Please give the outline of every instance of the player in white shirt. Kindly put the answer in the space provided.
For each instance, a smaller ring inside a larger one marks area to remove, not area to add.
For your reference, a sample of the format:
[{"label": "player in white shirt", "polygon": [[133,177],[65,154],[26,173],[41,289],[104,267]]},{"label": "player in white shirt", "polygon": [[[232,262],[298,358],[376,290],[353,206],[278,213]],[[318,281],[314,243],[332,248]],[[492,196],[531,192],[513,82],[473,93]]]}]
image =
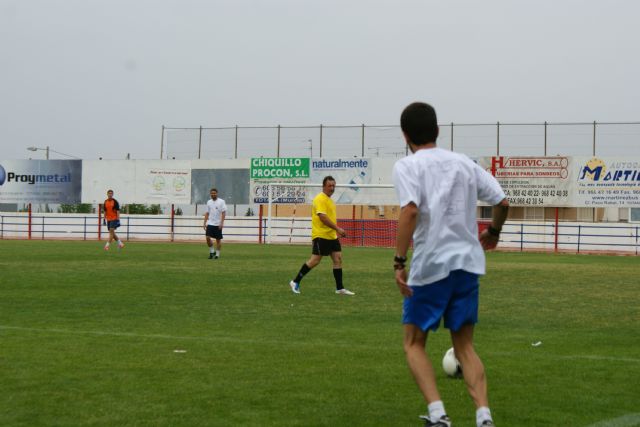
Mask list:
[{"label": "player in white shirt", "polygon": [[[226,204],[224,200],[218,197],[218,192],[216,188],[212,188],[210,191],[211,200],[207,201],[207,210],[204,215],[204,227],[206,234],[206,239],[209,250],[209,259],[218,259],[220,255],[223,236],[222,232],[226,215]],[[214,250],[213,238],[215,239],[216,245]]]},{"label": "player in white shirt", "polygon": [[[435,110],[428,104],[414,103],[405,108],[401,116],[401,128],[406,141],[413,154],[398,161],[393,168],[393,180],[401,207],[394,264],[396,284],[404,298],[403,310],[404,344],[407,362],[428,406],[428,415],[422,417],[426,426],[449,427],[451,423],[437,388],[434,371],[425,349],[429,329],[436,332],[442,318],[450,332],[456,358],[460,361],[468,391],[476,406],[476,421],[478,426],[494,426],[488,405],[487,388],[484,367],[473,346],[473,333],[478,314],[479,275],[485,274],[485,258],[483,249],[493,249],[497,245],[501,229],[506,219],[509,205],[504,193],[496,179],[466,156],[438,148],[436,144],[438,129]],[[478,199],[493,205],[492,225],[478,236],[476,212]],[[404,266],[412,237],[414,248],[409,277]]]}]

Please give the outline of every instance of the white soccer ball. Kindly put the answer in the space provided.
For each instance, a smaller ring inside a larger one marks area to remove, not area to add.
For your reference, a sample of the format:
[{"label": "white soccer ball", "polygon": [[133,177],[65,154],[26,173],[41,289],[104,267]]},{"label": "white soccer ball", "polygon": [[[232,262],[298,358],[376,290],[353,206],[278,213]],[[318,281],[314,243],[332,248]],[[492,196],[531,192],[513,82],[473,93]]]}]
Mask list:
[{"label": "white soccer ball", "polygon": [[442,365],[443,369],[447,375],[454,378],[458,378],[462,377],[462,367],[460,363],[455,356],[454,349],[450,348],[445,353],[442,361]]}]

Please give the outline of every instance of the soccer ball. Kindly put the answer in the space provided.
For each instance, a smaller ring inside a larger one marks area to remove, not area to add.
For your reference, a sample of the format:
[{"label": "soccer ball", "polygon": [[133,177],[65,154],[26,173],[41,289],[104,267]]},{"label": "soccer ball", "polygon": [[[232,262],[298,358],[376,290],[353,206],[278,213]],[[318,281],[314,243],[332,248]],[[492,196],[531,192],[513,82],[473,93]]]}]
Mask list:
[{"label": "soccer ball", "polygon": [[443,369],[447,375],[454,378],[458,378],[462,377],[462,367],[460,363],[455,356],[454,349],[450,348],[445,353],[442,361],[442,365]]}]

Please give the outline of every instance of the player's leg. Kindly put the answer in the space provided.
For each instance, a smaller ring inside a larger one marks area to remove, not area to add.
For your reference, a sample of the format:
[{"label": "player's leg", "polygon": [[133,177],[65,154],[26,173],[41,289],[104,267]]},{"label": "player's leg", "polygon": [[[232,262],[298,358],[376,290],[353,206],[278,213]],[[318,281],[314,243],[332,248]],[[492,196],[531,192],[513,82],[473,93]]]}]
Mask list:
[{"label": "player's leg", "polygon": [[[333,251],[330,254],[333,264],[333,274],[336,286],[336,293],[343,295],[355,295],[355,293],[344,288],[343,281],[342,256],[341,250]],[[338,245],[337,249],[342,249]]]},{"label": "player's leg", "polygon": [[488,406],[487,387],[485,373],[483,364],[475,351],[473,344],[473,337],[474,325],[468,324],[463,326],[457,331],[451,331],[452,342],[454,347],[455,356],[463,367],[463,375],[469,392],[477,407]]},{"label": "player's leg", "polygon": [[124,244],[120,239],[116,233],[114,228],[113,233],[113,238],[118,244],[118,246],[121,250],[124,246]]},{"label": "player's leg", "polygon": [[217,240],[216,238],[216,247],[215,258],[218,259],[220,255],[221,251],[222,241],[219,237]]},{"label": "player's leg", "polygon": [[447,308],[452,292],[448,277],[439,281],[422,286],[412,286],[413,294],[403,299],[403,310],[402,321],[405,333],[404,340],[404,346],[407,362],[428,406],[428,415],[420,417],[427,420],[426,425],[443,426],[450,426],[451,422],[446,414],[444,406],[437,389],[435,376],[432,364],[427,355],[426,346],[427,335],[429,330],[436,331]]},{"label": "player's leg", "polygon": [[449,328],[456,357],[462,366],[462,371],[468,391],[477,408],[476,416],[479,427],[485,421],[491,421],[491,415],[488,407],[487,382],[483,364],[476,352],[473,343],[473,335],[478,316],[479,284],[477,275],[460,270],[451,273],[454,291],[445,315],[445,327]]},{"label": "player's leg", "polygon": [[474,324],[465,324],[457,331],[451,331],[451,336],[455,354],[461,365],[464,378],[468,391],[476,406],[477,410],[478,425],[482,425],[483,420],[491,420],[491,415],[489,409],[487,389],[487,381],[484,366],[473,345],[473,338]]},{"label": "player's leg", "polygon": [[212,231],[211,230],[212,225],[207,225],[206,234],[205,233],[206,241],[207,245],[209,249],[209,259],[213,259],[215,254],[215,252],[213,240],[211,236]]},{"label": "player's leg", "polygon": [[110,246],[110,244],[114,239],[114,237],[115,229],[114,229],[109,226],[110,224],[110,222],[107,223],[108,228],[109,238],[104,247],[105,250],[109,250]]},{"label": "player's leg", "polygon": [[326,249],[322,243],[322,239],[317,238],[312,240],[312,255],[302,266],[294,279],[289,282],[289,285],[293,293],[300,293],[300,283],[304,276],[311,271],[314,267],[318,265],[324,255],[328,255],[328,253],[325,253]]},{"label": "player's leg", "polygon": [[330,254],[333,264],[333,269],[342,269],[342,252],[340,251],[335,251]]},{"label": "player's leg", "polygon": [[418,326],[411,324],[404,324],[404,349],[407,362],[413,377],[421,392],[428,406],[429,415],[420,417],[427,420],[427,425],[447,426],[450,421],[446,414],[437,386],[433,366],[426,352],[426,344],[428,331],[422,331]]},{"label": "player's leg", "polygon": [[310,258],[304,263],[296,276],[292,281],[298,284],[298,285],[306,274],[319,264],[323,256],[316,254],[312,254]]},{"label": "player's leg", "polygon": [[[104,246],[104,251],[109,250],[111,239],[112,238],[111,234],[111,230],[109,229],[108,229],[109,237],[106,242]],[[108,225],[106,226],[108,227]]]}]

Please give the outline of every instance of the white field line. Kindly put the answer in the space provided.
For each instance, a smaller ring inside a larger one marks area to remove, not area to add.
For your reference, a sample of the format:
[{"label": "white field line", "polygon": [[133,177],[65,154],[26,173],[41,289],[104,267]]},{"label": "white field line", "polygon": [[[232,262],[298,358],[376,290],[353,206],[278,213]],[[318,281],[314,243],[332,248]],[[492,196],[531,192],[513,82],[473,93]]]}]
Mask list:
[{"label": "white field line", "polygon": [[[558,359],[565,359],[569,360],[580,359],[585,360],[606,361],[621,362],[640,363],[640,358],[607,356],[599,355],[578,354],[580,355],[560,355],[545,353],[540,353],[533,355],[536,357],[542,357]],[[482,351],[480,355],[487,354],[491,354],[497,356],[514,356],[523,354],[523,352],[506,352],[500,351],[496,352],[486,351]]]},{"label": "white field line", "polygon": [[[206,342],[221,342],[255,343],[259,341],[254,338],[249,339],[228,337],[212,336],[178,336],[162,334],[144,334],[123,332],[107,331],[90,331],[50,328],[35,328],[5,325],[0,325],[0,330],[10,330],[54,334],[87,335],[153,339],[174,340],[186,340]],[[289,345],[298,347],[303,345],[312,346],[319,345],[333,347],[356,348],[380,350],[380,346],[349,343],[332,342],[320,341],[303,343],[298,341],[266,339],[261,339],[260,342],[281,345]],[[538,357],[545,357],[559,359],[576,359],[636,363],[640,363],[640,358],[618,357],[595,355],[567,355],[539,354]],[[483,354],[492,354],[496,356],[510,356],[523,353],[519,352],[496,352],[484,351]]]},{"label": "white field line", "polygon": [[600,421],[586,427],[629,427],[640,426],[640,413],[631,413],[614,419],[604,420]]},{"label": "white field line", "polygon": [[0,330],[8,330],[42,333],[51,335],[56,334],[81,335],[106,336],[130,338],[173,340],[177,341],[182,340],[187,340],[199,342],[228,342],[245,344],[258,342],[283,346],[291,345],[296,347],[305,346],[314,346],[321,345],[327,347],[361,348],[366,349],[379,349],[379,346],[373,346],[348,343],[330,342],[320,341],[303,343],[298,341],[286,340],[246,338],[241,338],[214,336],[178,336],[162,334],[144,334],[123,332],[107,331],[93,331],[75,330],[52,328],[35,328],[4,325],[0,325]]}]

